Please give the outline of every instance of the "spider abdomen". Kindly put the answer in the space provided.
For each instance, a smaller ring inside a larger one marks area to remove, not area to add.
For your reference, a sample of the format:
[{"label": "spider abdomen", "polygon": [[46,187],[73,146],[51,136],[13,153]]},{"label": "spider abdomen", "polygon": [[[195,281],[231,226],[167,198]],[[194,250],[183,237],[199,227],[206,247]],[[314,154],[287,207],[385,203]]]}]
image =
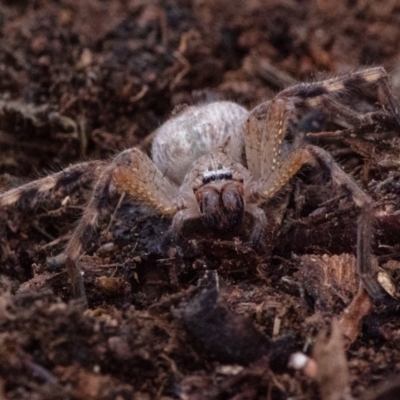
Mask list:
[{"label": "spider abdomen", "polygon": [[152,158],[157,167],[172,181],[180,185],[193,164],[198,158],[226,145],[226,151],[230,158],[236,162],[242,162],[243,146],[243,134],[244,124],[248,116],[248,111],[239,105],[228,101],[217,102],[189,107],[168,121],[158,129],[152,147]]}]

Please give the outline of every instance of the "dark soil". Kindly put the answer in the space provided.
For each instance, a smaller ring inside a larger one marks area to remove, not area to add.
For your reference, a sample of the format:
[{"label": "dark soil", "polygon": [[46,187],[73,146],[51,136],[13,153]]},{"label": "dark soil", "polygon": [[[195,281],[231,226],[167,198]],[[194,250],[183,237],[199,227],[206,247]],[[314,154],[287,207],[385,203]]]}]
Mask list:
[{"label": "dark soil", "polygon": [[[72,299],[67,273],[53,257],[62,252],[91,192],[85,189],[34,209],[12,208],[0,212],[0,399],[320,399],[317,386],[306,374],[288,368],[289,355],[299,350],[309,354],[314,337],[336,317],[346,319],[344,311],[358,291],[355,263],[357,209],[348,196],[322,179],[318,184],[308,171],[269,207],[269,228],[259,249],[246,244],[249,223],[225,236],[208,232],[200,222],[185,225],[184,238],[178,243],[171,242],[168,233],[170,221],[148,213],[125,199],[109,229],[107,218],[81,260],[88,299],[88,310]],[[372,65],[382,65],[390,72],[394,89],[400,88],[400,7],[396,1],[224,0],[189,1],[91,0],[36,1],[20,0],[0,3],[0,192],[82,160],[109,158],[122,149],[138,145],[149,148],[145,138],[181,105],[226,98],[252,108],[294,82],[321,79]],[[353,338],[348,340],[347,354],[351,392],[355,398],[400,399],[395,376],[400,376],[400,312],[397,305],[400,280],[400,189],[398,128],[389,122],[361,135],[338,141],[320,141],[374,199],[375,231],[374,260],[395,291],[366,312],[361,326],[351,319]],[[352,105],[361,112],[379,109],[380,96],[372,98],[369,93],[358,93]],[[336,123],[328,123],[322,130],[343,129]],[[318,123],[320,115],[306,116]]]}]

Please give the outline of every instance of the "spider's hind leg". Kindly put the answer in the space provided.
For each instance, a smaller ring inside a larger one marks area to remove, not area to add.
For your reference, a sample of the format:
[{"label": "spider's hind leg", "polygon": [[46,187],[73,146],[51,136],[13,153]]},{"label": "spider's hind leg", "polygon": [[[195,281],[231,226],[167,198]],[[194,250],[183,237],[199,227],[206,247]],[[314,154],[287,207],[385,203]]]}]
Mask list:
[{"label": "spider's hind leg", "polygon": [[71,194],[77,189],[86,185],[90,185],[98,179],[105,167],[106,163],[101,161],[92,161],[76,164],[61,171],[23,185],[0,194],[0,208],[15,206],[24,210],[33,208],[38,204],[53,201],[58,198]]},{"label": "spider's hind leg", "polygon": [[360,208],[360,213],[358,218],[357,233],[357,270],[362,284],[367,291],[373,298],[378,299],[383,297],[385,292],[382,287],[378,282],[376,276],[376,271],[373,270],[372,261],[373,216],[373,210],[372,205],[373,201],[370,196],[363,191],[339,166],[328,152],[317,146],[307,145],[303,150],[313,155],[324,167],[328,169],[332,181],[337,185],[345,188],[351,195],[355,204]]}]

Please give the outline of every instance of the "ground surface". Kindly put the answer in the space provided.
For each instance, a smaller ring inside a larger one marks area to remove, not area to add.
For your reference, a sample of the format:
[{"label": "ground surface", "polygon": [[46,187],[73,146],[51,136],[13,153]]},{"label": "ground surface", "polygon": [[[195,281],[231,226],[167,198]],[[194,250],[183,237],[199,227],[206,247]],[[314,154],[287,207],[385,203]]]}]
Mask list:
[{"label": "ground surface", "polygon": [[[108,231],[106,222],[82,259],[89,305],[85,312],[71,298],[66,272],[45,261],[61,252],[88,195],[83,191],[31,210],[1,210],[0,245],[1,294],[0,299],[0,399],[318,399],[317,385],[303,374],[287,368],[289,354],[302,349],[309,353],[312,339],[336,317],[340,318],[358,290],[354,270],[356,210],[345,194],[308,183],[287,194],[282,226],[268,233],[263,252],[245,245],[235,232],[229,237],[213,238],[199,226],[187,226],[187,240],[176,246],[163,237],[170,222],[144,214],[140,208],[125,201]],[[2,1],[0,8],[0,191],[80,160],[105,159],[124,148],[139,145],[177,106],[216,98],[231,99],[250,108],[297,81],[323,78],[324,74],[346,73],[363,65],[380,64],[392,73],[393,86],[399,87],[400,8],[396,2],[283,0],[275,1],[128,1],[108,0],[20,1]],[[377,262],[391,278],[395,293],[400,283],[399,252],[399,141],[384,129],[373,136],[329,144],[346,170],[352,173],[375,200],[375,253]],[[354,336],[347,352],[351,393],[358,398],[400,398],[394,390],[382,397],[367,390],[400,374],[400,316],[395,299],[372,306],[360,327],[350,319]],[[357,104],[361,111],[372,109],[374,101]]]}]

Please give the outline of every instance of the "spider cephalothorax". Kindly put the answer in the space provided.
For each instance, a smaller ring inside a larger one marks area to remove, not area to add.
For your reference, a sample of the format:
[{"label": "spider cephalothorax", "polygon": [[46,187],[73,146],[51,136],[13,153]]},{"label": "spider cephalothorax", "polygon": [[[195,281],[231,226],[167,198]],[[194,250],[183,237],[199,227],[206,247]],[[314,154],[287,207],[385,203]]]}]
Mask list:
[{"label": "spider cephalothorax", "polygon": [[101,215],[108,211],[108,199],[115,193],[128,193],[136,200],[160,214],[172,218],[172,231],[178,234],[186,220],[200,218],[209,226],[218,230],[228,230],[240,224],[245,213],[252,214],[254,222],[250,239],[255,242],[260,240],[267,224],[265,212],[259,206],[272,198],[285,187],[304,165],[323,167],[334,183],[345,188],[359,208],[357,251],[358,269],[361,281],[369,293],[376,298],[380,295],[381,289],[375,278],[371,263],[372,213],[372,200],[336,163],[326,150],[304,142],[296,130],[297,112],[301,109],[325,108],[329,115],[339,115],[350,126],[371,119],[371,114],[366,115],[356,112],[333,97],[335,93],[347,92],[355,86],[378,84],[385,97],[385,104],[398,125],[400,120],[398,103],[391,91],[385,69],[376,67],[315,83],[304,83],[284,90],[273,99],[262,103],[250,112],[235,103],[222,101],[185,108],[159,128],[155,133],[152,148],[152,160],[136,147],[118,154],[110,164],[103,162],[93,162],[78,164],[58,173],[9,191],[0,195],[0,208],[13,204],[33,206],[38,199],[51,196],[57,193],[67,194],[80,185],[90,180],[94,181],[93,195],[82,217],[65,250],[68,267],[76,296],[84,297],[84,289],[78,263],[78,258],[98,223]]}]

